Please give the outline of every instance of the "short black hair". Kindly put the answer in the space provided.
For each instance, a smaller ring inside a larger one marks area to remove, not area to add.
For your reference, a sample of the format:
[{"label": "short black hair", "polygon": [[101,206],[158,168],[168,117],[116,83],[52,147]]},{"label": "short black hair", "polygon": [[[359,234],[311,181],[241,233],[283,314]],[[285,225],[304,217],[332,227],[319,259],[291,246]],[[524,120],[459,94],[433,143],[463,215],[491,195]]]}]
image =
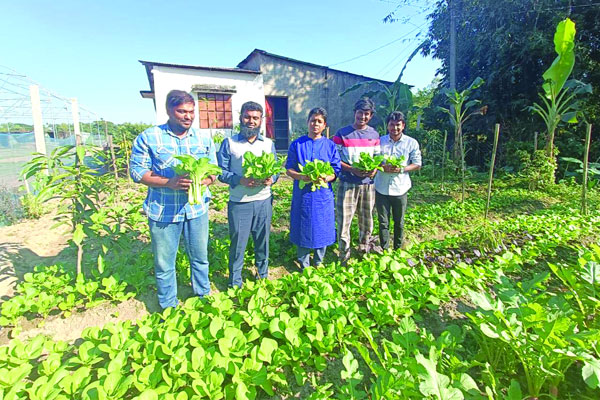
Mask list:
[{"label": "short black hair", "polygon": [[328,115],[326,110],[322,107],[316,107],[312,109],[311,109],[308,116],[308,120],[310,120],[313,115],[318,115],[322,116],[326,124],[327,122],[327,117]]},{"label": "short black hair", "polygon": [[388,115],[386,119],[386,125],[391,121],[400,121],[406,124],[405,118],[404,114],[400,111],[394,111]]},{"label": "short black hair", "polygon": [[367,97],[363,97],[355,103],[354,108],[355,113],[357,110],[370,111],[375,114],[375,105],[373,101],[369,98]]},{"label": "short black hair", "polygon": [[252,101],[248,101],[243,104],[241,108],[240,115],[240,119],[241,119],[245,112],[248,111],[257,111],[261,112],[261,115],[264,115],[263,107],[258,103]]},{"label": "short black hair", "polygon": [[182,104],[191,103],[195,105],[195,101],[192,95],[184,91],[180,90],[172,90],[167,94],[166,103],[166,107],[168,111]]}]

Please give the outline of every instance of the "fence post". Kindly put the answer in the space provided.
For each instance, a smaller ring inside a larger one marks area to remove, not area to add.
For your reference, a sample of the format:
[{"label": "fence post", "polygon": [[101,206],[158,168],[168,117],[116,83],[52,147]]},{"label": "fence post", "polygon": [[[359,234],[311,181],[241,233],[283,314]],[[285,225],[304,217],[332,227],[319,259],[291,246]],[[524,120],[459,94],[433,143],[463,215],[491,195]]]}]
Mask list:
[{"label": "fence post", "polygon": [[79,145],[83,143],[81,135],[79,119],[79,117],[78,102],[76,98],[72,98],[71,100],[72,110],[72,114],[74,130],[76,144]]},{"label": "fence post", "polygon": [[36,85],[30,85],[30,94],[34,127],[34,135],[36,152],[46,155],[46,146],[44,134],[42,115],[39,91],[39,87]]}]

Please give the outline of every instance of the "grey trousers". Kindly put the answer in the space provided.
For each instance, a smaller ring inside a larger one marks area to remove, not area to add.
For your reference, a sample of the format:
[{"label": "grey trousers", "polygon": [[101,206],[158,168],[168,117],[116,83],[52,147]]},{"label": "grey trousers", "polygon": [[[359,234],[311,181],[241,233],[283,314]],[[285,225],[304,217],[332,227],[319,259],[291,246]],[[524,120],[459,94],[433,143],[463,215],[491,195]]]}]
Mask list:
[{"label": "grey trousers", "polygon": [[272,216],[272,197],[267,199],[248,202],[228,202],[228,213],[229,233],[231,242],[229,252],[229,286],[242,286],[242,280],[241,275],[244,262],[244,257],[245,251],[250,234],[252,234],[254,244],[255,260],[259,278],[267,278],[268,274],[269,250],[269,238]]}]

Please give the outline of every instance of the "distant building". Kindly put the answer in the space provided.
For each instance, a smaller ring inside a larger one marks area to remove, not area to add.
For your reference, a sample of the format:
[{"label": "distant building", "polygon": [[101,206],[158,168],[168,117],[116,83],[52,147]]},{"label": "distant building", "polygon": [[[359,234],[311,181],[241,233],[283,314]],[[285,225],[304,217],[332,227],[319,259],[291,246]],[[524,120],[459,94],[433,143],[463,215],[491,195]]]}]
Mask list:
[{"label": "distant building", "polygon": [[[353,122],[352,106],[355,102],[368,88],[351,92],[340,98],[340,93],[358,83],[375,79],[281,56],[256,49],[234,68],[227,68],[181,65],[144,61],[139,61],[145,66],[151,90],[140,92],[142,97],[154,99],[157,122],[162,123],[167,120],[165,106],[166,94],[174,88],[191,92],[198,101],[196,119],[194,123],[197,128],[223,132],[229,134],[239,122],[239,112],[242,104],[249,100],[255,101],[265,106],[265,119],[264,128],[267,136],[274,138],[277,150],[286,150],[292,137],[296,137],[307,130],[307,116],[310,109],[319,106],[324,107],[329,113],[328,123],[331,136],[339,128]],[[392,82],[377,80],[385,85]]]}]

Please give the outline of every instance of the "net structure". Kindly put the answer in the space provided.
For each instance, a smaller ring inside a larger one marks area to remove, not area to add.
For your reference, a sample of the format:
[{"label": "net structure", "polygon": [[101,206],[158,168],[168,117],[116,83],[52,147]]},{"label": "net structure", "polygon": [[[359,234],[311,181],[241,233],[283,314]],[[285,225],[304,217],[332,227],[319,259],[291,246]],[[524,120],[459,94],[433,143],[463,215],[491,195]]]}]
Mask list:
[{"label": "net structure", "polygon": [[[44,134],[44,140],[47,154],[59,146],[72,145],[76,144],[73,110],[73,100],[56,94],[40,85],[25,75],[4,66],[0,65],[0,188],[14,189],[21,185],[19,174],[24,164],[30,160],[36,152],[36,145],[33,125],[34,121],[31,92],[31,85],[38,86]],[[100,147],[106,146],[107,140],[102,120],[96,113],[78,104],[79,131],[84,144]]]}]

